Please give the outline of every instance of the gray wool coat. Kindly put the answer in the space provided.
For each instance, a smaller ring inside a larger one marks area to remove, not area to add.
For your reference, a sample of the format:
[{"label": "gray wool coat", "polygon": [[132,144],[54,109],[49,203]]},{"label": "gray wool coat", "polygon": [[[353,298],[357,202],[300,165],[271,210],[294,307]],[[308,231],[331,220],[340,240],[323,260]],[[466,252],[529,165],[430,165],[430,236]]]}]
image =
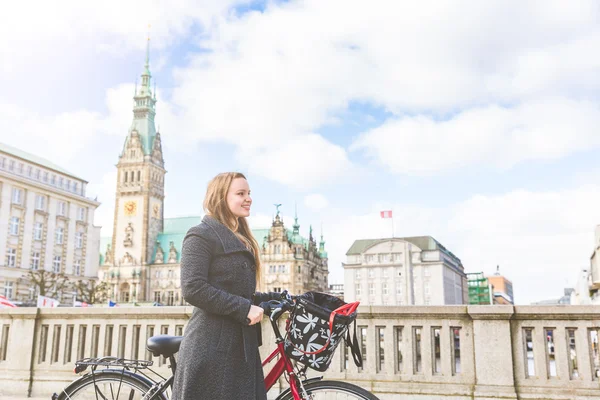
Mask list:
[{"label": "gray wool coat", "polygon": [[228,400],[232,399],[265,400],[266,396],[263,373],[258,348],[260,344],[259,326],[248,326],[247,316],[256,287],[254,256],[229,229],[212,217],[205,216],[200,225],[191,228],[184,238],[181,259],[181,285],[183,298],[194,307],[192,316],[188,322],[178,356],[178,361],[174,382],[172,400]]}]

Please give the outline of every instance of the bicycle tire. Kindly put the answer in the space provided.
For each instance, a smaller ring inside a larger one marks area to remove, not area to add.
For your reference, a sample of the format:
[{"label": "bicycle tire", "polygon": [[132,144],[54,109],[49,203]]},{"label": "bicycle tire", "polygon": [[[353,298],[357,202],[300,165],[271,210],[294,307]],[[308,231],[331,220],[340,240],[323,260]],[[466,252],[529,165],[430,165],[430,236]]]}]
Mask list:
[{"label": "bicycle tire", "polygon": [[[317,381],[304,383],[304,388],[309,395],[313,395],[315,400],[326,399],[333,398],[327,395],[327,393],[335,393],[349,396],[351,397],[340,397],[344,399],[369,400],[379,400],[376,396],[364,389],[356,385],[340,381],[326,381]],[[293,396],[289,389],[278,396],[276,400],[293,400]],[[319,396],[323,393],[323,397]]]},{"label": "bicycle tire", "polygon": [[[147,392],[151,389],[153,383],[148,379],[144,377],[133,373],[129,371],[115,370],[103,370],[93,373],[89,373],[74,381],[70,384],[58,395],[57,400],[66,400],[75,399],[79,400],[96,399],[97,392],[102,394],[99,398],[105,398],[109,400],[137,400],[142,399]],[[162,393],[158,398],[162,400],[168,400]]]}]

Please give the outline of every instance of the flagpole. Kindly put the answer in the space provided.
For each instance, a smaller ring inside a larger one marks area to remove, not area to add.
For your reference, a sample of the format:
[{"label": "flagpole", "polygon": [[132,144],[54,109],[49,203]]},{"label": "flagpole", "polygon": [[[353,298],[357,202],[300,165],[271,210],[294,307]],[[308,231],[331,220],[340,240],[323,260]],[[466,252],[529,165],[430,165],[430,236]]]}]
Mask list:
[{"label": "flagpole", "polygon": [[394,226],[394,222],[393,209],[392,211],[392,216],[391,221],[392,219],[391,223],[392,221],[392,238],[396,237],[393,235],[395,235]]}]

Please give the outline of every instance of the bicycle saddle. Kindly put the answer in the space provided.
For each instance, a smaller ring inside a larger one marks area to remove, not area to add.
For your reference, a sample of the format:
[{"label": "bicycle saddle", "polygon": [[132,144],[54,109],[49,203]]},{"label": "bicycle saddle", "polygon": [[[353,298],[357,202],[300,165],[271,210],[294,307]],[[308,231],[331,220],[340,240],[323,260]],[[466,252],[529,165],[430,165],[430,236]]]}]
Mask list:
[{"label": "bicycle saddle", "polygon": [[146,349],[152,353],[154,357],[160,356],[169,357],[178,352],[183,336],[156,335],[148,338],[146,345]]}]

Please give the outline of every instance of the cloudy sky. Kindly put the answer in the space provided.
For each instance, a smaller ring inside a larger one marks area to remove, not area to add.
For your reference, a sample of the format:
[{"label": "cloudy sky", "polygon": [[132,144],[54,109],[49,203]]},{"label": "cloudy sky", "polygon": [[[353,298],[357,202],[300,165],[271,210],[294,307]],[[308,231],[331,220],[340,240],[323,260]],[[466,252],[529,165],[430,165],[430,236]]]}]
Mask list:
[{"label": "cloudy sky", "polygon": [[273,203],[282,203],[283,218],[290,227],[296,202],[302,233],[307,236],[310,223],[318,235],[322,226],[330,257],[331,282],[342,282],[344,254],[355,239],[389,237],[393,233],[390,222],[379,218],[379,210],[394,209],[395,236],[431,235],[460,257],[467,271],[493,273],[497,265],[514,284],[517,303],[560,297],[565,286],[574,285],[579,269],[588,266],[594,243],[594,228],[600,221],[600,96],[600,5],[593,1],[305,1],[172,0],[166,1],[43,2],[21,1],[5,6],[0,18],[0,140],[50,159],[90,181],[88,196],[98,196],[102,203],[95,216],[105,235],[111,235],[117,160],[131,120],[133,86],[142,71],[148,26],[151,38],[151,69],[158,88],[157,121],[161,131],[166,161],[166,217],[199,215],[207,181],[218,172],[237,169],[248,175],[254,197],[252,226],[268,227],[274,211]]}]

